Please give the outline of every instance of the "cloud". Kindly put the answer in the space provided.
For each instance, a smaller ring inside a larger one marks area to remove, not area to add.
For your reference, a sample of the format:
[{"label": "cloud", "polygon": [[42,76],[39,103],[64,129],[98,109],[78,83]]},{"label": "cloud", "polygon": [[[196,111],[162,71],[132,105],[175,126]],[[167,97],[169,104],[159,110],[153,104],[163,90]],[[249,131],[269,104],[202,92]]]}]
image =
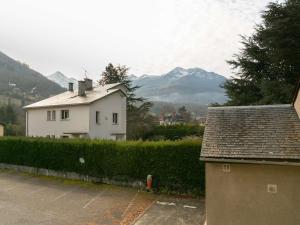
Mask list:
[{"label": "cloud", "polygon": [[109,62],[125,64],[131,67],[131,72],[138,75],[145,74],[159,74],[164,73],[176,66],[189,67],[200,67],[229,76],[231,72],[225,61],[238,51],[240,44],[239,34],[251,35],[255,23],[260,23],[260,13],[269,1],[265,0],[254,0],[250,1],[240,0],[154,0],[150,1],[140,0],[108,0],[98,1],[94,0],[84,1],[55,0],[49,1],[27,0],[29,1],[12,0],[2,3],[0,10],[0,25],[1,33],[0,50],[22,61],[26,62],[36,69],[46,74],[59,70],[70,76],[78,78],[83,75],[83,68],[85,68],[96,78]]}]

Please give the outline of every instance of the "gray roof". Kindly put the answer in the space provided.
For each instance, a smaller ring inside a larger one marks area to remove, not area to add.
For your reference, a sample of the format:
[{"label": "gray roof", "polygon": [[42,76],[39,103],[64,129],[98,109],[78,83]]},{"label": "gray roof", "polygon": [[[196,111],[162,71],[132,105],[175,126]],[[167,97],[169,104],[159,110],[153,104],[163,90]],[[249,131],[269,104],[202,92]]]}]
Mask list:
[{"label": "gray roof", "polygon": [[100,99],[105,97],[113,93],[120,91],[125,95],[125,94],[120,87],[121,83],[113,83],[115,84],[100,85],[93,88],[93,90],[89,91],[85,91],[86,96],[79,96],[77,90],[71,91],[67,91],[49,98],[43,100],[26,106],[23,108],[28,109],[35,108],[52,107],[61,106],[72,105],[76,105],[89,104]]},{"label": "gray roof", "polygon": [[276,161],[281,160],[290,161],[300,160],[300,120],[293,106],[291,105],[271,105],[267,106],[251,106],[229,107],[209,107],[201,154],[202,159],[208,158],[229,159],[256,159]]}]

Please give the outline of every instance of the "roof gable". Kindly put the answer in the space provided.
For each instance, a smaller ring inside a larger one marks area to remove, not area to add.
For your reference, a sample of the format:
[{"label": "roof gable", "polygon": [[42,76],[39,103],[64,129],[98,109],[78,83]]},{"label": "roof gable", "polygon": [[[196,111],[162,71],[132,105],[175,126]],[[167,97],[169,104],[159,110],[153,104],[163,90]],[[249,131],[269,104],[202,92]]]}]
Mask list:
[{"label": "roof gable", "polygon": [[268,106],[253,106],[231,107],[209,107],[201,155],[202,158],[222,158],[245,159],[283,160],[300,160],[300,121],[296,112],[292,105],[272,105]]}]

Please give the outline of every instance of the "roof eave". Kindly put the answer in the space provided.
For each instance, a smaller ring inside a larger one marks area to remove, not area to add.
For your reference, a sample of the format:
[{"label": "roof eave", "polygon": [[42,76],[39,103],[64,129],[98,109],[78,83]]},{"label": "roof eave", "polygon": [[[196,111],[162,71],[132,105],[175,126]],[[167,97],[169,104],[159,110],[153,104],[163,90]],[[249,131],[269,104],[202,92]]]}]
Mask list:
[{"label": "roof eave", "polygon": [[[300,166],[300,159],[299,162],[295,161],[288,161],[291,159],[280,159],[280,161],[275,161],[275,159],[260,159],[262,160],[254,159],[241,159],[227,158],[223,158],[205,157],[200,157],[200,160],[206,162],[226,163],[234,163],[247,164],[251,164],[270,165],[283,165],[296,166]],[[283,161],[284,160],[286,161]]]}]

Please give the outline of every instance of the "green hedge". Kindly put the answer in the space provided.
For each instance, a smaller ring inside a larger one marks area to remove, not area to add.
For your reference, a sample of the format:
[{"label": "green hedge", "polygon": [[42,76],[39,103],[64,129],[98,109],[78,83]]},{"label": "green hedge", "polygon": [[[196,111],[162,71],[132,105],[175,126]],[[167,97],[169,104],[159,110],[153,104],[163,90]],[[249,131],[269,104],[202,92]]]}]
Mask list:
[{"label": "green hedge", "polygon": [[174,125],[162,126],[164,125],[154,127],[151,131],[144,134],[143,139],[146,140],[153,140],[159,137],[169,140],[178,140],[188,136],[196,136],[200,137],[203,136],[204,130],[204,126],[196,125],[183,124],[181,125]]},{"label": "green hedge", "polygon": [[[195,192],[199,193],[204,191],[204,165],[199,160],[201,144],[200,141],[170,141],[150,142],[134,141],[124,142],[102,141],[76,140],[62,140],[31,138],[0,138],[0,162],[4,163],[29,166],[49,169],[61,171],[75,172],[86,175],[98,177],[105,177],[120,181],[141,180],[145,181],[147,174],[153,174],[156,183],[157,181],[160,187],[168,190],[180,192]],[[86,160],[84,164],[79,163],[80,156]]]}]

